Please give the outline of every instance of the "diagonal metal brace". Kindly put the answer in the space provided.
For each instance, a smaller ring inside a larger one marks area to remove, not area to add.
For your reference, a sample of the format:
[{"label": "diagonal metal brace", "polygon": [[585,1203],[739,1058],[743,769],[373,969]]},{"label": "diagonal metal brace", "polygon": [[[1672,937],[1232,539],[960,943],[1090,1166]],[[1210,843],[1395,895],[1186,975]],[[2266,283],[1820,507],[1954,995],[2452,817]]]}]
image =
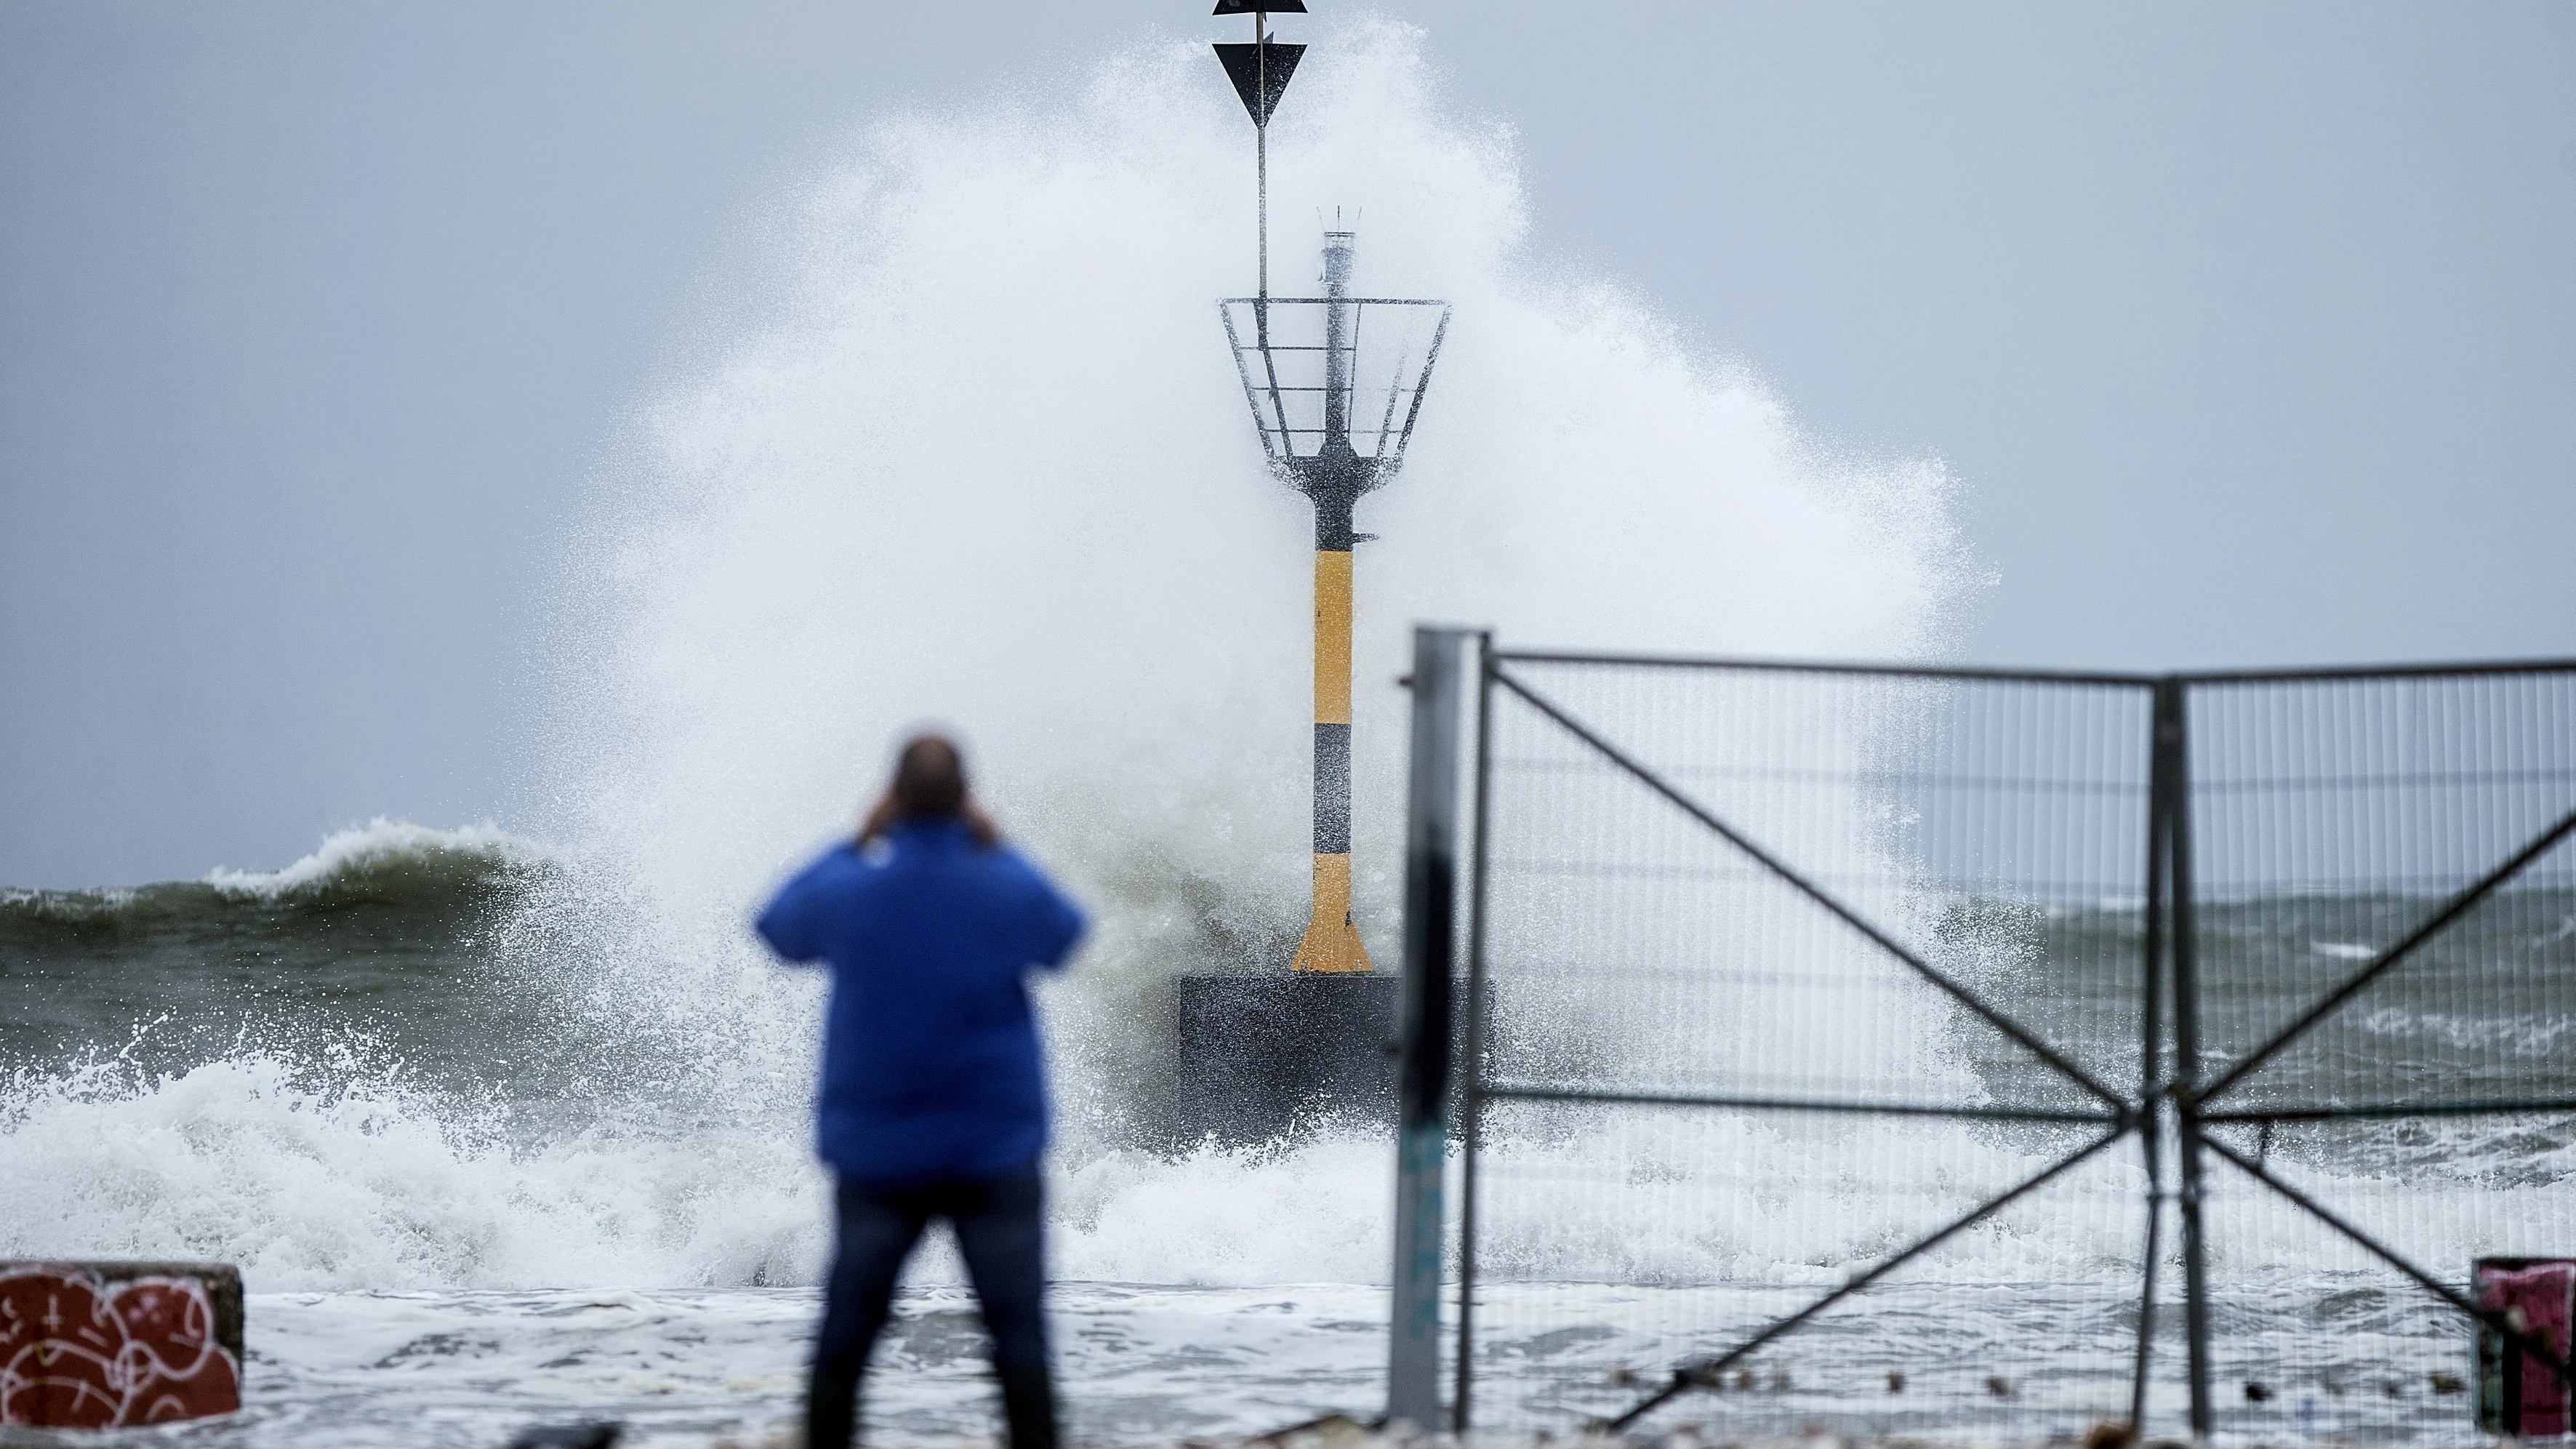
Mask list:
[{"label": "diagonal metal brace", "polygon": [[2401,1102],[2360,1104],[2345,1106],[2272,1106],[2232,1112],[2199,1113],[2201,1123],[2269,1123],[2463,1116],[2576,1114],[2576,1098],[2535,1098],[2512,1100],[2442,1100],[2417,1103]]},{"label": "diagonal metal brace", "polygon": [[1260,391],[1250,376],[1244,360],[1244,353],[1254,350],[1243,345],[1230,307],[1220,303],[1220,314],[1249,407],[1268,460],[1275,462],[1279,455],[1279,445],[1286,441],[1288,431],[1284,411],[1279,402],[1280,390],[1268,340],[1267,299],[1255,302],[1255,320],[1260,331],[1258,349],[1262,355],[1269,382],[1269,392],[1278,415],[1278,434],[1275,442],[1270,419],[1264,419],[1259,401]]},{"label": "diagonal metal brace", "polygon": [[2124,1122],[2134,1109],[2131,1104],[1981,998],[1928,963],[1830,893],[1811,882],[1642,764],[1498,667],[1493,676],[1507,688],[1595,750],[1948,995],[2051,1068],[2104,1103]]},{"label": "diagonal metal brace", "polygon": [[2562,1383],[2576,1386],[2569,1361],[2532,1336],[2514,1328],[2504,1314],[2482,1308],[2319,1203],[2213,1137],[2202,1136],[2202,1145],[2230,1161],[2233,1165],[2406,1276],[2454,1308],[2501,1333],[2552,1370]]},{"label": "diagonal metal brace", "polygon": [[1477,1094],[1488,1099],[1583,1104],[1703,1108],[2011,1122],[2079,1123],[2120,1126],[2125,1118],[2105,1112],[1992,1105],[1953,1105],[1848,1099],[1768,1097],[1582,1090],[1525,1083],[1488,1083],[1475,1086]]},{"label": "diagonal metal brace", "polygon": [[1619,1433],[1635,1420],[1689,1389],[1711,1386],[1726,1369],[1840,1301],[1861,1291],[1899,1267],[2047,1183],[2129,1134],[2132,1128],[2125,1125],[2111,1131],[1892,1256],[1790,1316],[1774,1322],[1746,1342],[1720,1356],[1687,1364],[1675,1370],[1669,1383],[1616,1418],[1597,1422],[1594,1427],[1604,1433]]},{"label": "diagonal metal brace", "polygon": [[2402,940],[2383,951],[2376,958],[2264,1044],[2237,1061],[2197,1095],[2197,1103],[2205,1104],[2235,1085],[2395,966],[2576,830],[2576,813],[2571,813],[2485,877],[2464,890]]}]

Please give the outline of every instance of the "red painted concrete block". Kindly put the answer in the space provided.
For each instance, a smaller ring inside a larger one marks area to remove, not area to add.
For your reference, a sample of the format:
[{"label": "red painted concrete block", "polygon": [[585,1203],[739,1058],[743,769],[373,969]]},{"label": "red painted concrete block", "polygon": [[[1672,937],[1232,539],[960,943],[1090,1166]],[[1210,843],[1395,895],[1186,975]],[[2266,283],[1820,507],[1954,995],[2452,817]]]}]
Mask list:
[{"label": "red painted concrete block", "polygon": [[202,1263],[0,1263],[0,1425],[99,1428],[148,1424],[233,1412],[239,1408],[243,1319],[240,1274],[229,1266]]},{"label": "red painted concrete block", "polygon": [[[2478,1335],[2478,1421],[2482,1430],[2527,1440],[2567,1436],[2576,1429],[2576,1407],[2568,1387],[2543,1358],[2525,1352],[2504,1334],[2483,1325]],[[2474,1264],[2473,1279],[2480,1307],[2504,1314],[2511,1325],[2563,1361],[2576,1349],[2576,1259],[2482,1258]]]}]

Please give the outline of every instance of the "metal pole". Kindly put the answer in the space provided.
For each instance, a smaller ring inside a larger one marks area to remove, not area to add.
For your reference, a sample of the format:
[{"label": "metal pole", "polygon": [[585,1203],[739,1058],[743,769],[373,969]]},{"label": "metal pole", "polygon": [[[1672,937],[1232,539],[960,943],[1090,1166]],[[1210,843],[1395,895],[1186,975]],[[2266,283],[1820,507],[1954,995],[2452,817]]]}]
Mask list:
[{"label": "metal pole", "polygon": [[1256,117],[1256,153],[1258,232],[1258,294],[1266,303],[1269,293],[1267,283],[1266,131],[1268,89],[1266,79],[1267,50],[1264,12],[1255,11],[1256,40],[1255,49],[1256,96],[1263,102]]},{"label": "metal pole", "polygon": [[1352,328],[1353,307],[1347,301],[1352,264],[1353,233],[1342,229],[1325,232],[1324,278],[1326,298],[1325,378],[1323,454],[1350,453],[1349,417],[1354,371]]},{"label": "metal pole", "polygon": [[2152,788],[2163,800],[2168,823],[2170,886],[2170,965],[2174,999],[2174,1083],[2170,1095],[2176,1112],[2181,1160],[2179,1208],[2183,1233],[2191,1433],[2204,1441],[2212,1431],[2209,1348],[2210,1317],[2206,1275],[2206,1242],[2203,1221],[2203,1148],[2198,1098],[2201,1064],[2194,922],[2188,761],[2187,692],[2183,680],[2168,677],[2156,687],[2156,756]]},{"label": "metal pole", "polygon": [[1473,1320],[1476,1271],[1478,1161],[1482,1146],[1485,1021],[1485,945],[1492,719],[1492,634],[1487,630],[1476,635],[1477,710],[1472,804],[1473,836],[1467,949],[1465,1058],[1460,1068],[1462,1199],[1452,1432],[1463,1435],[1471,1425]]},{"label": "metal pole", "polygon": [[2163,1191],[2160,1094],[2162,1032],[2161,1001],[2165,946],[2164,931],[2170,891],[2169,856],[2171,821],[2165,790],[2164,727],[2166,716],[2164,692],[2159,688],[2151,706],[2145,906],[2142,949],[2141,1057],[2139,1133],[2147,1182],[2145,1196],[2146,1221],[2129,1425],[2133,1441],[2143,1440],[2151,1369]]},{"label": "metal pole", "polygon": [[1451,966],[1457,845],[1457,759],[1462,694],[1459,663],[1464,630],[1418,627],[1415,632],[1402,967],[1403,1010],[1398,1075],[1397,1179],[1390,1327],[1387,1423],[1429,1432],[1440,1424],[1439,1319],[1444,1223],[1443,1180],[1447,1145],[1446,1092],[1449,1077]]},{"label": "metal pole", "polygon": [[1313,895],[1309,923],[1290,966],[1298,972],[1369,972],[1373,967],[1351,919],[1351,657],[1355,578],[1353,510],[1362,487],[1347,433],[1347,393],[1350,375],[1347,296],[1351,265],[1351,233],[1327,232],[1323,254],[1326,291],[1325,438],[1305,487],[1316,512],[1316,545],[1313,601],[1314,655]]}]

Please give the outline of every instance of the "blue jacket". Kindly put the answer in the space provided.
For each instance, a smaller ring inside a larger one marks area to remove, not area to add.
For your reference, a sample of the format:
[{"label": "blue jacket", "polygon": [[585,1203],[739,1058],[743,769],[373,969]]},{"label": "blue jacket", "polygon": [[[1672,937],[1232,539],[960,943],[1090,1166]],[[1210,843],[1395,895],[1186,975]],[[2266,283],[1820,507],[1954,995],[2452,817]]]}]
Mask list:
[{"label": "blue jacket", "polygon": [[817,1151],[843,1177],[894,1183],[1007,1174],[1033,1166],[1048,1140],[1048,1110],[1039,1046],[1024,977],[1031,967],[1059,967],[1083,932],[1084,916],[1033,867],[1006,845],[980,849],[959,820],[902,823],[876,842],[832,848],[785,885],[756,921],[759,934],[788,962],[828,964],[832,977],[818,1105]]}]

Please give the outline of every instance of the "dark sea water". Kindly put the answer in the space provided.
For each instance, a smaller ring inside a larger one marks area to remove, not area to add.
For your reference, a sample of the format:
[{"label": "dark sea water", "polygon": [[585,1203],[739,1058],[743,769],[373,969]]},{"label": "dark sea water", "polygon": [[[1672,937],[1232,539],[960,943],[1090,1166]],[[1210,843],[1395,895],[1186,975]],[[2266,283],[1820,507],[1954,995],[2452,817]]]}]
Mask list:
[{"label": "dark sea water", "polygon": [[138,1060],[159,1068],[228,1052],[241,1045],[369,1041],[443,1078],[478,1076],[489,1048],[519,1035],[505,978],[495,972],[495,938],[545,868],[491,849],[388,852],[303,881],[190,882],[98,891],[0,891],[0,1061],[17,1068],[49,1067],[130,1049]]}]

